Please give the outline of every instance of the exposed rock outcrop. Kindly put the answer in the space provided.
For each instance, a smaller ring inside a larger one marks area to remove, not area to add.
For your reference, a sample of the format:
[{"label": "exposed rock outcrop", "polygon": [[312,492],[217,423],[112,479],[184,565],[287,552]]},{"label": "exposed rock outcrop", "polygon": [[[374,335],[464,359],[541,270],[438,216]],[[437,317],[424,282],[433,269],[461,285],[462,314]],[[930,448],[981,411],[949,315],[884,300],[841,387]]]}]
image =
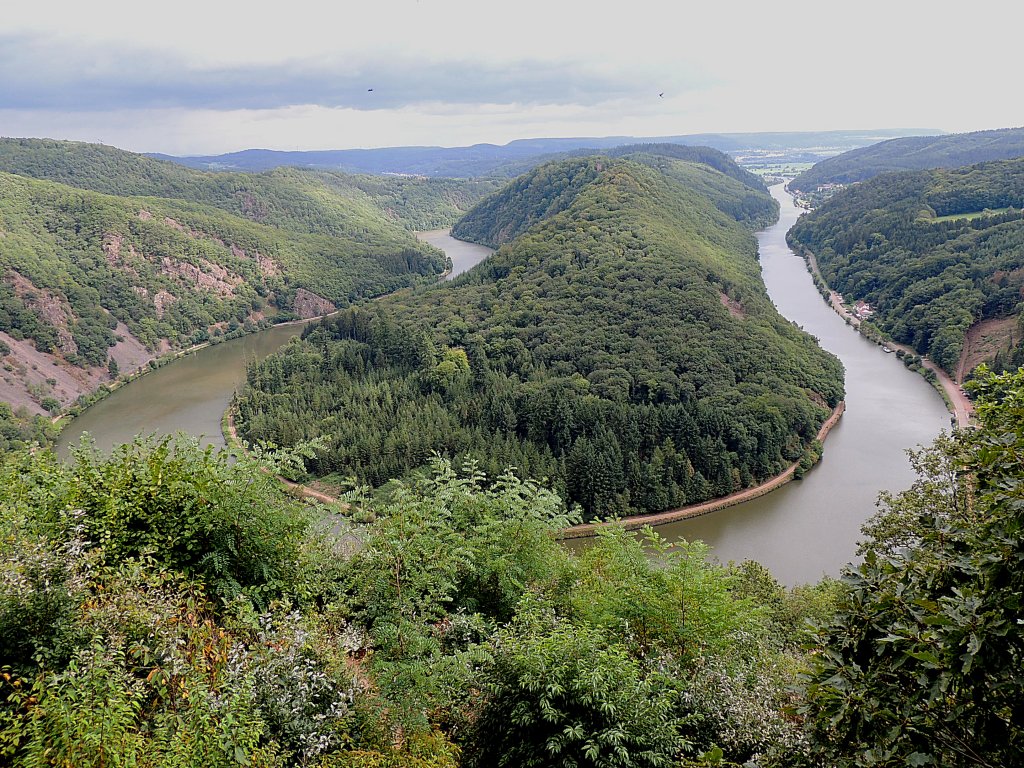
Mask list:
[{"label": "exposed rock outcrop", "polygon": [[330,313],[336,311],[336,306],[328,300],[314,293],[303,288],[299,288],[296,293],[294,304],[294,309],[299,318],[306,319]]}]

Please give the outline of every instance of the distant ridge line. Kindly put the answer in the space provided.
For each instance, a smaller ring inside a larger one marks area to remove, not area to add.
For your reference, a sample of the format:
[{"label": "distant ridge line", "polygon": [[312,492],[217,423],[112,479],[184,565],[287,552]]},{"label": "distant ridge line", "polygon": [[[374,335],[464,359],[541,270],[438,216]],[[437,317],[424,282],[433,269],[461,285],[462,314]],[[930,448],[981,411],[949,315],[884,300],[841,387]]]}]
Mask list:
[{"label": "distant ridge line", "polygon": [[876,129],[860,130],[781,132],[703,133],[647,137],[625,136],[547,138],[518,139],[502,145],[486,143],[452,147],[419,145],[367,148],[300,150],[249,149],[214,155],[175,156],[150,152],[148,156],[204,170],[263,171],[284,165],[377,174],[388,173],[434,176],[479,176],[497,173],[514,175],[526,169],[513,167],[509,172],[502,171],[503,166],[542,158],[549,159],[561,153],[587,149],[599,151],[627,144],[648,143],[676,143],[691,146],[706,146],[725,152],[752,150],[831,148],[833,154],[898,137],[942,134],[938,129]]}]

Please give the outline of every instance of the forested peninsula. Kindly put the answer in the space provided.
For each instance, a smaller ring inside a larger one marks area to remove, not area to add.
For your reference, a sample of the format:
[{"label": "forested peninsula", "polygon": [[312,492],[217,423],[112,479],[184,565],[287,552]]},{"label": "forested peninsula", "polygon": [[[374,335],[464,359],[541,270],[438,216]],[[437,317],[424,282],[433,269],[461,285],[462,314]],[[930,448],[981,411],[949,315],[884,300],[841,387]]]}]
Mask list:
[{"label": "forested peninsula", "polygon": [[794,247],[814,253],[825,281],[851,302],[866,301],[874,313],[869,320],[891,338],[930,358],[960,381],[979,363],[987,361],[998,370],[1014,369],[1024,362],[1022,315],[1024,308],[1024,159],[979,164],[955,169],[886,174],[839,192],[813,212],[801,217],[787,236]]},{"label": "forested peninsula", "polygon": [[326,447],[307,463],[309,471],[379,486],[425,466],[436,451],[457,464],[471,458],[485,472],[497,475],[509,466],[552,487],[588,519],[661,510],[732,493],[780,472],[795,460],[815,461],[817,429],[844,395],[841,364],[775,311],[761,280],[752,228],[777,216],[775,204],[757,179],[738,180],[707,165],[646,150],[620,157],[594,156],[543,165],[481,202],[455,226],[459,236],[501,246],[493,256],[450,284],[404,292],[342,313],[311,328],[276,355],[250,368],[247,385],[234,401],[245,440],[288,446],[319,437]]}]

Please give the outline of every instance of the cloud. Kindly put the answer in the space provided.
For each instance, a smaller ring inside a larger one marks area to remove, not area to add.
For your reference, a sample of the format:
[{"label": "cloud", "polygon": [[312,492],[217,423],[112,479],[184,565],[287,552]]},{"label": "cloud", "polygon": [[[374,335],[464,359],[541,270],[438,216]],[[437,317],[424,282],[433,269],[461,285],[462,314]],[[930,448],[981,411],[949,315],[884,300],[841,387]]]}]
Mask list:
[{"label": "cloud", "polygon": [[611,69],[579,59],[562,61],[522,59],[510,62],[412,58],[406,55],[362,53],[280,63],[195,67],[177,54],[98,44],[69,45],[43,36],[0,36],[0,104],[5,109],[79,111],[130,109],[272,109],[300,105],[367,110],[392,109],[421,104],[558,104],[593,105],[631,98],[642,100],[667,89],[679,91],[698,88],[698,78],[678,69],[655,78],[641,66]]}]

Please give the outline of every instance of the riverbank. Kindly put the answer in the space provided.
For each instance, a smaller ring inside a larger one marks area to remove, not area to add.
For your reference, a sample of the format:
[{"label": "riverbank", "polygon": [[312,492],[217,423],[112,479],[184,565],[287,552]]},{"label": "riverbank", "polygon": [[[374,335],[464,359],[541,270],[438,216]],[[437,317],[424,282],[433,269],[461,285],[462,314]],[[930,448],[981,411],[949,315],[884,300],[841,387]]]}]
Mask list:
[{"label": "riverbank", "polygon": [[[188,348],[166,352],[148,359],[131,372],[120,375],[108,383],[104,383],[95,389],[80,396],[83,403],[72,405],[68,410],[53,417],[51,421],[57,429],[57,435],[73,421],[75,417],[96,403],[104,399],[119,389],[168,364],[198,351],[235,338],[240,338],[248,333],[256,333],[272,326],[268,325],[236,335],[227,335],[193,345]],[[281,323],[282,326],[290,323]]]},{"label": "riverbank", "polygon": [[241,329],[182,349],[169,351],[148,359],[136,369],[120,376],[108,383],[103,383],[97,388],[80,397],[81,402],[74,404],[66,411],[55,416],[51,420],[57,431],[57,436],[74,421],[76,417],[125,386],[160,369],[164,366],[211,347],[275,328],[282,328],[305,324],[326,318],[338,313],[340,309],[333,312],[312,318],[291,320],[279,323],[266,323],[248,331]]},{"label": "riverbank", "polygon": [[[655,526],[678,521],[707,514],[740,504],[763,496],[794,480],[796,471],[801,463],[799,459],[778,475],[756,486],[719,498],[662,512],[635,516],[609,521],[586,523],[564,529],[559,535],[560,540],[594,537],[599,529],[612,525],[620,526],[628,530],[634,530],[647,526]],[[845,411],[845,401],[840,401],[818,432],[816,439],[823,444],[829,433],[838,422]]]},{"label": "riverbank", "polygon": [[[90,391],[82,393],[79,402],[70,406],[65,412],[51,419],[56,431],[56,440],[60,443],[60,434],[80,416],[124,386],[152,373],[169,364],[200,353],[223,342],[247,338],[259,338],[265,334],[282,332],[326,319],[345,311],[347,306],[327,313],[307,318],[299,318],[277,323],[262,322],[256,330],[248,331],[241,329],[180,350],[169,351],[146,360],[138,367],[112,381],[103,383]],[[450,279],[473,266],[492,252],[489,248],[452,239],[448,234],[449,230],[433,230],[415,233],[418,238],[444,250],[450,248],[448,269],[436,278],[439,283]],[[146,424],[138,424],[140,430],[147,431],[154,427],[174,431],[181,429],[193,431],[188,424]],[[365,297],[366,300],[374,301],[391,294],[386,293]],[[219,423],[221,414],[216,417]]]},{"label": "riverbank", "polygon": [[[617,520],[582,524],[564,529],[557,536],[561,540],[593,537],[599,528],[617,524],[627,530],[635,530],[649,525],[654,526],[710,513],[746,502],[769,493],[797,478],[795,474],[801,462],[799,459],[778,475],[756,486],[719,498],[659,513],[633,516]],[[280,482],[299,496],[313,499],[321,503],[347,506],[336,498],[315,490],[303,484],[278,476]],[[222,431],[229,450],[246,451],[238,435],[233,408],[228,408],[222,421]],[[845,401],[840,401],[818,431],[815,439],[823,445],[831,429],[837,424],[845,411]]]},{"label": "riverbank", "polygon": [[[347,509],[348,505],[331,496],[315,490],[305,485],[289,480],[278,474],[275,478],[292,492],[303,498],[309,498],[324,504],[335,505]],[[238,434],[234,416],[234,409],[230,406],[224,413],[221,424],[222,431],[228,450],[243,453],[247,451]]]},{"label": "riverbank", "polygon": [[951,378],[945,371],[926,356],[919,355],[913,348],[888,339],[878,340],[863,332],[861,320],[855,316],[845,307],[842,296],[828,285],[821,273],[814,254],[806,249],[800,248],[800,254],[804,259],[815,281],[824,287],[827,292],[828,303],[849,325],[864,336],[892,349],[901,351],[905,354],[920,358],[922,367],[934,374],[936,387],[942,395],[957,427],[963,429],[968,428],[973,422],[974,409],[973,404],[961,390],[960,385]]}]

